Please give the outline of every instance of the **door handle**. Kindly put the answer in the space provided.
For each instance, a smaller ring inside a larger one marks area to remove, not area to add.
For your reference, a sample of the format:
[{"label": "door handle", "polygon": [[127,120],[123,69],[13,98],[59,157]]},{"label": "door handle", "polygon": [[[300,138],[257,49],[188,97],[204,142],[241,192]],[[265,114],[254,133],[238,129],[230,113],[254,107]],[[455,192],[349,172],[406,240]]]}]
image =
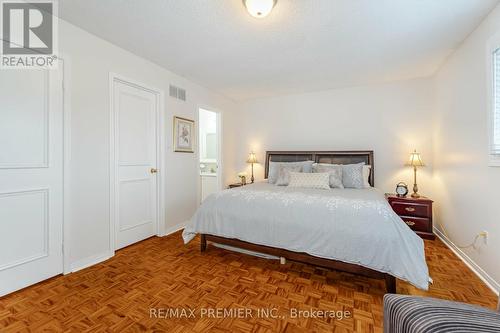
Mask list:
[{"label": "door handle", "polygon": [[151,174],[154,174],[158,172],[159,171],[155,168],[151,168],[150,171]]}]

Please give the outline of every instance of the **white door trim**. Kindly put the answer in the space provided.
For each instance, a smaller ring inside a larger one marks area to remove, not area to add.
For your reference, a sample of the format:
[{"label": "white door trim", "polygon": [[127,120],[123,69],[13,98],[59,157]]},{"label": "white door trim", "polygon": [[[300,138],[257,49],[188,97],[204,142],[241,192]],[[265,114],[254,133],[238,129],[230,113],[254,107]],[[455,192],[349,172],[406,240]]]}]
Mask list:
[{"label": "white door trim", "polygon": [[156,144],[157,148],[156,155],[158,165],[157,182],[157,208],[156,235],[161,236],[165,235],[165,164],[165,158],[162,152],[165,151],[165,135],[164,98],[164,94],[163,90],[152,87],[131,79],[127,78],[115,73],[110,72],[109,76],[110,116],[110,156],[109,171],[110,175],[109,194],[110,211],[109,222],[109,248],[110,256],[114,255],[116,247],[116,227],[117,207],[116,203],[117,191],[116,181],[117,183],[116,156],[116,128],[117,128],[114,104],[115,102],[114,87],[115,82],[117,82],[147,91],[156,95],[156,121],[157,131]]},{"label": "white door trim", "polygon": [[[217,116],[217,181],[217,190],[219,191],[224,188],[223,171],[223,112],[216,108],[214,108],[205,104],[197,104],[196,123],[196,128],[197,138],[199,135],[199,130],[200,108],[208,111],[215,112]],[[201,203],[201,185],[198,180],[198,192],[197,197],[198,207]],[[197,162],[199,165],[200,159],[200,148],[198,144],[197,155]],[[199,166],[196,169],[196,179],[200,178],[200,171]],[[198,140],[199,143],[199,137]]]},{"label": "white door trim", "polygon": [[62,66],[63,76],[62,80],[63,112],[63,237],[62,241],[63,253],[63,274],[67,274],[72,272],[71,266],[70,251],[71,239],[70,235],[71,223],[71,178],[70,176],[71,164],[71,96],[70,92],[71,74],[70,70],[71,64],[71,60],[68,55],[64,54],[58,59],[61,61],[58,66]]}]

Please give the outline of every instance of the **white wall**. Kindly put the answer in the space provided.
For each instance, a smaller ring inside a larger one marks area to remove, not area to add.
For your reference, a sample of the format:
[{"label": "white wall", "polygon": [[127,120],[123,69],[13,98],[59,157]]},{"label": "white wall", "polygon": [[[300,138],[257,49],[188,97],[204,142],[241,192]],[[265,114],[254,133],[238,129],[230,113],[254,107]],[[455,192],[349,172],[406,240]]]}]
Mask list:
[{"label": "white wall", "polygon": [[497,7],[489,16],[450,58],[436,75],[436,109],[434,135],[435,151],[434,158],[435,168],[434,179],[436,199],[437,217],[444,227],[453,243],[463,245],[471,243],[475,235],[482,230],[489,231],[489,244],[479,250],[467,249],[463,251],[497,283],[492,282],[498,291],[500,279],[500,215],[498,211],[500,200],[499,190],[500,180],[500,167],[488,167],[487,90],[487,77],[486,52],[488,39],[495,34],[500,32],[500,7]]},{"label": "white wall", "polygon": [[[236,107],[232,102],[208,90],[90,34],[62,20],[59,26],[60,40],[60,51],[69,63],[65,74],[70,78],[66,88],[70,99],[71,119],[71,143],[72,147],[70,172],[71,190],[70,197],[71,205],[69,229],[70,235],[70,260],[73,266],[78,267],[107,252],[109,247],[109,105],[109,73],[113,72],[154,87],[161,89],[165,92],[165,111],[167,144],[166,159],[166,203],[166,229],[168,230],[189,219],[196,209],[198,188],[198,154],[174,153],[172,149],[172,119],[174,115],[196,120],[198,107],[201,105],[229,113]],[[170,82],[187,90],[187,102],[178,101],[167,96]]]},{"label": "white wall", "polygon": [[429,78],[391,83],[349,88],[255,100],[243,103],[239,108],[239,112],[227,116],[226,121],[232,132],[231,147],[232,151],[226,153],[226,182],[236,181],[236,172],[249,169],[245,162],[249,151],[254,149],[261,164],[255,166],[256,180],[263,180],[265,156],[266,150],[374,150],[375,162],[375,185],[385,191],[393,191],[397,182],[405,180],[412,188],[413,180],[413,171],[404,165],[413,149],[419,150],[428,166],[420,171],[419,185],[423,194],[429,193],[429,176],[432,171],[432,140],[429,129],[433,106],[432,82]]}]

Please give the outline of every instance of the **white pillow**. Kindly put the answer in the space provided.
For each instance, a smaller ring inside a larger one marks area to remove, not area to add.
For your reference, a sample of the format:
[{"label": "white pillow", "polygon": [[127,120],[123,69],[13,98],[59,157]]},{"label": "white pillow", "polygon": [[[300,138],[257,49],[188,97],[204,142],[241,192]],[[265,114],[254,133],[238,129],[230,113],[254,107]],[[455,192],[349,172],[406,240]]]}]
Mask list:
[{"label": "white pillow", "polygon": [[316,173],[329,173],[329,183],[330,187],[335,188],[344,188],[342,181],[342,166],[340,165],[326,164],[315,163],[314,165],[313,163],[313,172]]},{"label": "white pillow", "polygon": [[300,165],[302,168],[302,172],[308,173],[312,172],[312,165],[314,161],[291,162],[274,162],[270,161],[269,163],[268,178],[268,183],[272,183],[272,184],[276,183],[277,180],[279,175],[280,166],[285,165],[285,166],[289,166]]},{"label": "white pillow", "polygon": [[329,173],[304,173],[290,172],[290,181],[288,187],[295,188],[303,188],[324,189],[330,189],[329,181],[330,175]]},{"label": "white pillow", "polygon": [[301,165],[281,165],[279,171],[278,177],[275,184],[279,186],[286,186],[289,184],[290,178],[290,172],[301,172],[303,168]]},{"label": "white pillow", "polygon": [[363,168],[363,177],[364,187],[366,188],[370,188],[371,186],[369,182],[369,179],[371,171],[371,165],[364,165]]}]

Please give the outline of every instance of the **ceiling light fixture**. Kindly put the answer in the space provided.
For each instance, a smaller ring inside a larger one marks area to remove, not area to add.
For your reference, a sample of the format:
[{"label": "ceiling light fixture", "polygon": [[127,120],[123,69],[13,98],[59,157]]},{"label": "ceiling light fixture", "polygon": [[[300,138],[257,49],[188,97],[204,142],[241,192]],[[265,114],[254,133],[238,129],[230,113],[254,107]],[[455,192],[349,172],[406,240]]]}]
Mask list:
[{"label": "ceiling light fixture", "polygon": [[278,0],[243,0],[243,2],[246,8],[250,15],[257,18],[261,18],[265,17],[270,14],[270,13],[276,4]]}]

